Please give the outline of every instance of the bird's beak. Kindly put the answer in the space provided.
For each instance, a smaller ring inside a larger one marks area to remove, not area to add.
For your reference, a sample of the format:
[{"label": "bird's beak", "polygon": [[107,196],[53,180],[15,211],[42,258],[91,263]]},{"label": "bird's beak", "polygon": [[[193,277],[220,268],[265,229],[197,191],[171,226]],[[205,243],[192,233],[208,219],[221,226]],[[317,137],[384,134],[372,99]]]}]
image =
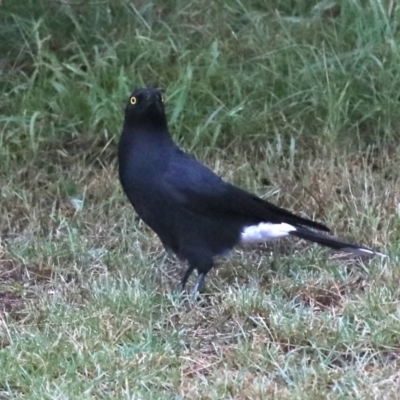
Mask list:
[{"label": "bird's beak", "polygon": [[163,108],[163,104],[160,100],[159,96],[156,94],[152,93],[148,93],[147,96],[144,101],[145,101],[145,106],[150,107],[154,107],[155,105],[157,109],[162,110]]}]

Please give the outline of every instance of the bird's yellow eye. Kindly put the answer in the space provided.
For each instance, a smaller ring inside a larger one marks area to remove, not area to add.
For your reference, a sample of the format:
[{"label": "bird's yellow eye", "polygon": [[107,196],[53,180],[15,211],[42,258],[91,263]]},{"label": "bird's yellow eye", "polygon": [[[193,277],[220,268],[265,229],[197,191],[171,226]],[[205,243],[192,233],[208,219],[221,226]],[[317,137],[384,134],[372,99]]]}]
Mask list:
[{"label": "bird's yellow eye", "polygon": [[163,102],[164,103],[166,99],[165,95],[163,94],[161,94],[161,102]]},{"label": "bird's yellow eye", "polygon": [[133,105],[135,105],[137,102],[137,98],[134,96],[133,95],[130,99],[130,103]]}]

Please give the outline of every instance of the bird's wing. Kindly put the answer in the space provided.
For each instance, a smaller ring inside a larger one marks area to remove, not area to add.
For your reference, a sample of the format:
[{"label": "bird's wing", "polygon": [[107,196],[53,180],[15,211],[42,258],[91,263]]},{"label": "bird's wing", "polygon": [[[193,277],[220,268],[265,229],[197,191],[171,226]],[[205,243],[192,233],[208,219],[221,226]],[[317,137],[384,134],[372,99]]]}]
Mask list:
[{"label": "bird's wing", "polygon": [[171,158],[167,168],[160,177],[158,184],[162,191],[165,199],[170,199],[174,205],[181,207],[194,214],[212,217],[236,218],[250,224],[261,222],[284,223],[309,227],[329,232],[329,228],[317,222],[297,216],[287,210],[278,207],[224,181],[209,169],[184,153],[180,151]]}]

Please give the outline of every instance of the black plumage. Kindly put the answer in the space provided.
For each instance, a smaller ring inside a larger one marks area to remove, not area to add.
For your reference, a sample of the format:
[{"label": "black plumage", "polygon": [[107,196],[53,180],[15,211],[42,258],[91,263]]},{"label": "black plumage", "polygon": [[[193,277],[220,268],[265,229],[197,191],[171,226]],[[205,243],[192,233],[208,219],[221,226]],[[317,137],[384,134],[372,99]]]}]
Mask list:
[{"label": "black plumage", "polygon": [[319,223],[293,214],[289,211],[282,209],[224,181],[209,169],[182,151],[173,141],[168,129],[161,90],[146,88],[134,91],[130,97],[126,106],[124,123],[119,145],[119,175],[123,189],[140,218],[156,232],[165,248],[172,251],[181,258],[188,261],[189,266],[182,280],[183,288],[194,268],[199,272],[194,291],[199,289],[206,275],[212,267],[214,256],[225,254],[240,242],[263,241],[291,235],[315,242],[332,248],[360,255],[370,255],[377,254],[372,250],[361,246],[350,244],[321,232],[330,232],[327,227]]}]

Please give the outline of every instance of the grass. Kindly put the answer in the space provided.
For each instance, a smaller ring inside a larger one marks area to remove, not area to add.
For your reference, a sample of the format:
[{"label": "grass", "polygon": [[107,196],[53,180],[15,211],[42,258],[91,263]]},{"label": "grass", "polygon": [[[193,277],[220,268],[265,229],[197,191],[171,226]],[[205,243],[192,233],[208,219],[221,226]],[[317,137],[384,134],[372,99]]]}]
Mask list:
[{"label": "grass", "polygon": [[[364,1],[341,2],[279,1],[184,1],[148,2],[16,0],[0,4],[0,239],[0,399],[100,398],[159,399],[298,399],[397,398],[399,390],[400,319],[399,306],[400,177],[399,173],[400,73],[398,20],[400,9],[394,2]],[[155,84],[166,88],[169,125],[176,140],[227,180],[298,213],[326,222],[339,236],[386,251],[389,259],[360,259],[335,253],[303,242],[289,241],[247,249],[238,249],[209,274],[206,291],[196,303],[173,293],[185,265],[165,256],[157,237],[136,218],[118,184],[116,165],[116,146],[121,128],[124,103],[132,88]]]}]

